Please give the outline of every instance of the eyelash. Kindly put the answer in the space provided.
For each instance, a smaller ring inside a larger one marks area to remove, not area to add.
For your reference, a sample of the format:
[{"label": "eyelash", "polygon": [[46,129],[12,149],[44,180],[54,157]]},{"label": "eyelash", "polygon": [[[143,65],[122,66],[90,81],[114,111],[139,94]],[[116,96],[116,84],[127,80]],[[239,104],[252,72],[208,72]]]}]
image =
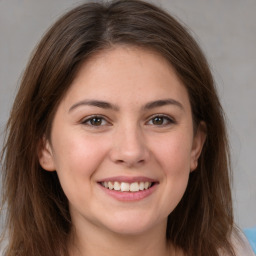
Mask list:
[{"label": "eyelash", "polygon": [[[150,119],[145,123],[148,125],[150,125],[158,127],[162,127],[167,126],[172,124],[176,124],[176,122],[174,119],[169,117],[169,116],[161,114],[157,114],[155,115],[150,117]],[[81,123],[90,127],[99,128],[99,127],[111,125],[111,124],[109,121],[108,122],[104,116],[96,115],[92,115],[83,120],[82,121]],[[159,121],[160,119],[160,123],[162,120],[162,123],[158,124],[154,124],[154,119],[156,119],[155,121]],[[99,125],[93,124],[94,121],[97,122],[99,121]]]},{"label": "eyelash", "polygon": [[[147,120],[147,125],[150,121],[151,123],[150,125],[156,126],[159,127],[167,126],[173,124],[177,123],[176,122],[174,119],[166,115],[161,114],[157,114],[151,117],[150,118],[148,122]],[[162,119],[163,121],[163,123],[161,124],[154,124],[152,123],[154,119],[157,119],[155,118]]]},{"label": "eyelash", "polygon": [[[95,127],[99,127],[103,126],[110,125],[110,121],[109,123],[104,116],[96,115],[92,115],[94,116],[90,116],[85,119],[83,119],[81,123],[88,126]],[[99,120],[101,121],[100,125],[96,125],[92,124],[93,119],[94,120],[96,121]],[[102,125],[102,122],[104,122],[106,123]]]}]

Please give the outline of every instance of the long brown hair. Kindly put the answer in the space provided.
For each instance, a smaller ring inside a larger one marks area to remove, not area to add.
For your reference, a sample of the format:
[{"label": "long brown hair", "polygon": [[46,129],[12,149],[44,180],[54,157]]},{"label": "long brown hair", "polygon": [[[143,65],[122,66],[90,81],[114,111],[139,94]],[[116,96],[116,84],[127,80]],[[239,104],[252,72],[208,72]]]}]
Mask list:
[{"label": "long brown hair", "polygon": [[206,59],[195,41],[190,35],[185,27],[164,11],[146,2],[135,0],[123,0],[106,3],[86,3],[72,10],[59,19],[45,35],[34,52],[24,74],[19,91],[15,100],[7,126],[6,138],[2,156],[3,204],[7,206],[6,228],[8,236],[7,256],[46,256],[67,255],[67,243],[72,225],[68,207],[68,201],[62,190],[55,172],[46,172],[40,167],[37,155],[38,147],[43,136],[49,136],[54,115],[59,103],[67,91],[81,64],[94,53],[119,44],[129,44],[151,49],[159,53],[168,60],[187,89],[190,99],[195,126],[201,121],[205,121],[207,128],[207,138],[196,171],[191,173],[185,194],[175,210],[169,215],[166,236],[167,240],[184,251],[187,256],[217,256],[219,248],[227,252],[229,256],[234,254],[229,238],[233,227],[233,217],[229,175],[229,151],[223,113]]}]

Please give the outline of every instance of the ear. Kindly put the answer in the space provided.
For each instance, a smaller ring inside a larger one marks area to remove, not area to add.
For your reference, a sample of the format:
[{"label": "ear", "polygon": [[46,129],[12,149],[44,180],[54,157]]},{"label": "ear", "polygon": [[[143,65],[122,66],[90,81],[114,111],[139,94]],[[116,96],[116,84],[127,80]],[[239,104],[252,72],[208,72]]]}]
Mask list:
[{"label": "ear", "polygon": [[193,139],[193,142],[191,154],[191,159],[190,168],[191,172],[195,170],[197,167],[199,158],[205,142],[207,134],[206,131],[206,125],[204,122],[200,122],[200,124],[199,124],[196,132]]},{"label": "ear", "polygon": [[52,149],[50,143],[48,139],[44,136],[40,142],[38,149],[38,156],[39,162],[42,168],[46,170],[47,171],[54,171],[56,170],[54,160]]}]

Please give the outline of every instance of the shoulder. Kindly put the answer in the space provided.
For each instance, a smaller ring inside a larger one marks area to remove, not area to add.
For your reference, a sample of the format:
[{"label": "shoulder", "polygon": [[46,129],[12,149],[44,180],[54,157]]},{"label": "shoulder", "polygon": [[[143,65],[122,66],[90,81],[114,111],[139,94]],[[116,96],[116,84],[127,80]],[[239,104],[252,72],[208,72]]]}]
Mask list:
[{"label": "shoulder", "polygon": [[[255,256],[249,243],[246,237],[243,233],[242,231],[238,230],[237,231],[232,233],[231,238],[231,240],[235,253],[236,256]],[[220,256],[222,256],[221,254]]]},{"label": "shoulder", "polygon": [[245,235],[240,231],[237,236],[234,237],[232,242],[234,247],[235,248],[236,256],[255,256],[249,243]]}]

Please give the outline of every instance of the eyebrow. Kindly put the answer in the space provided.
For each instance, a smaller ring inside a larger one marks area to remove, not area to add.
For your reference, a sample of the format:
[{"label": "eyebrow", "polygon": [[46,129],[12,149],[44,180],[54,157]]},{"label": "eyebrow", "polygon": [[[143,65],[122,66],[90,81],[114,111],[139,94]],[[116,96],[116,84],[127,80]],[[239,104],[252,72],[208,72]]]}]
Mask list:
[{"label": "eyebrow", "polygon": [[69,113],[70,112],[76,108],[80,106],[93,106],[105,109],[112,109],[118,111],[119,109],[118,107],[110,103],[102,101],[96,100],[84,100],[80,101],[70,107],[72,108],[69,109]]},{"label": "eyebrow", "polygon": [[180,102],[173,99],[161,99],[163,100],[158,100],[147,103],[143,108],[145,110],[149,110],[155,108],[164,106],[169,105],[173,105],[178,107],[183,110],[184,110],[184,108],[182,104]]},{"label": "eyebrow", "polygon": [[[111,109],[117,111],[119,111],[119,107],[108,102],[97,100],[83,100],[81,101],[80,101],[71,106],[71,107],[69,110],[69,112],[80,106],[92,106],[104,109]],[[158,100],[147,103],[146,105],[142,107],[142,110],[148,110],[168,105],[173,105],[178,107],[183,110],[184,108],[182,104],[180,102],[173,99],[161,99],[163,100]]]}]

